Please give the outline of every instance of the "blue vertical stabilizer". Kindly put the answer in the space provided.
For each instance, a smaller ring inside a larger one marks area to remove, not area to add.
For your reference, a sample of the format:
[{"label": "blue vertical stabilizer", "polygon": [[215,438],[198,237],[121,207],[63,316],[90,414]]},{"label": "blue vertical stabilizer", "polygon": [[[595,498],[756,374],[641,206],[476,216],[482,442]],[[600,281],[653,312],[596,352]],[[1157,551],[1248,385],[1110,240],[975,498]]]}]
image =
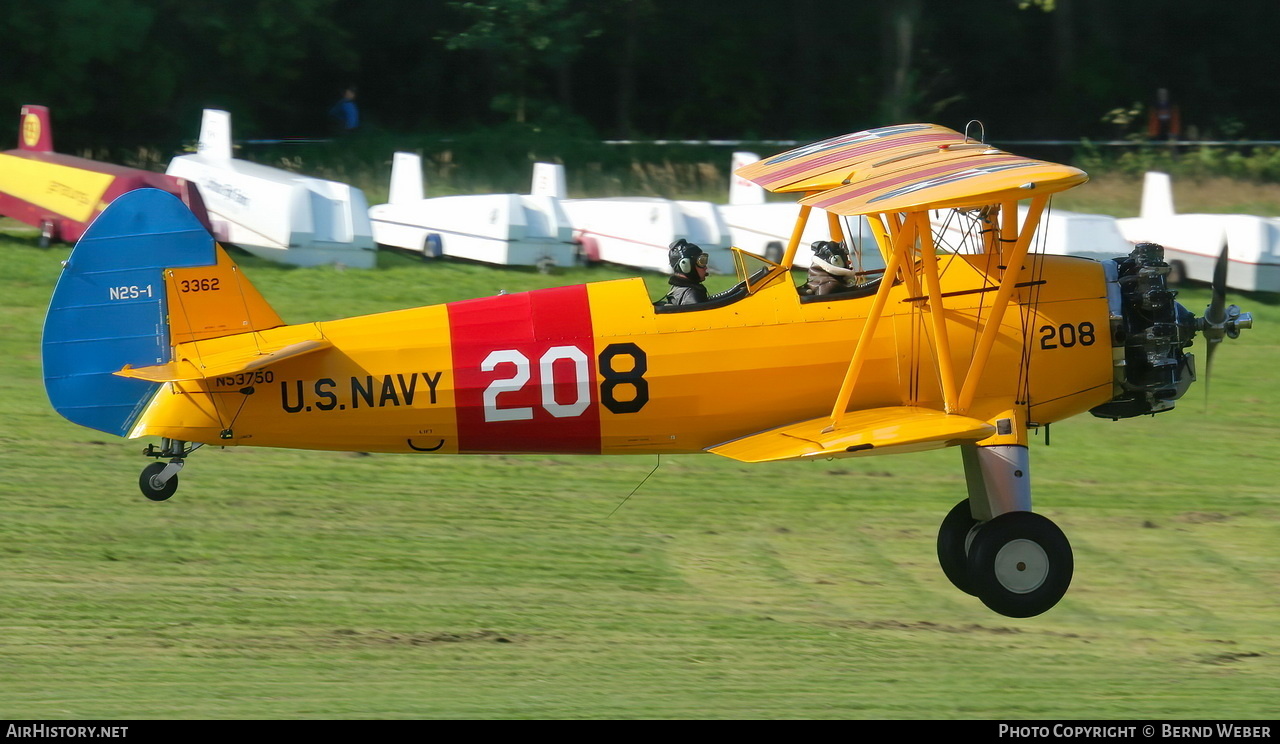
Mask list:
[{"label": "blue vertical stabilizer", "polygon": [[42,344],[45,387],[53,407],[71,422],[124,437],[161,384],[112,375],[127,364],[137,367],[167,363],[171,357],[164,269],[215,265],[217,260],[212,237],[181,201],[172,195],[152,188],[126,192],[101,213],[77,243],[57,283],[45,321]]}]

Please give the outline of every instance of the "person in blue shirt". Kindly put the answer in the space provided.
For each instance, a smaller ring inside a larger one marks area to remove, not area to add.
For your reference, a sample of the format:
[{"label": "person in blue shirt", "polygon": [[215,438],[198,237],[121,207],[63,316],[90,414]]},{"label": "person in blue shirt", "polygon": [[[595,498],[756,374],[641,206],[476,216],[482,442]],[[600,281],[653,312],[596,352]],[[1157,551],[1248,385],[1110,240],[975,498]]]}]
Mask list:
[{"label": "person in blue shirt", "polygon": [[356,88],[352,86],[345,90],[342,99],[333,105],[329,112],[330,118],[334,121],[339,134],[348,134],[356,130],[359,125],[359,112],[355,102],[356,94]]}]

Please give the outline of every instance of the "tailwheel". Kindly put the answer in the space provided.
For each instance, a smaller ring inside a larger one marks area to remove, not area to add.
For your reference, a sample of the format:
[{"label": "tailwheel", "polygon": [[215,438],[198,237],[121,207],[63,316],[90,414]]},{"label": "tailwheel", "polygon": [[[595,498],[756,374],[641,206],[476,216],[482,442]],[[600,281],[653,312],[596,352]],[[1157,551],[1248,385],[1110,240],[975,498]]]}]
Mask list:
[{"label": "tailwheel", "polygon": [[1073,559],[1070,545],[1062,531],[1050,520],[1033,512],[1017,511],[1003,514],[983,524],[973,537],[968,553],[967,576],[974,594],[993,611],[1011,617],[1032,617],[1049,610],[1062,598],[1069,587],[1073,572]]},{"label": "tailwheel", "polygon": [[972,517],[969,500],[965,499],[958,503],[946,516],[940,525],[937,541],[937,551],[938,559],[944,573],[954,586],[967,594],[976,595],[969,578],[968,557],[968,545],[979,522]]},{"label": "tailwheel", "polygon": [[166,479],[164,470],[174,463],[167,463],[155,462],[144,468],[140,476],[139,485],[144,496],[153,501],[163,501],[168,499],[176,492],[178,485],[178,477],[175,470],[171,470]]},{"label": "tailwheel", "polygon": [[176,492],[178,484],[178,473],[184,466],[186,457],[204,444],[200,443],[194,444],[179,440],[164,438],[160,447],[150,444],[142,451],[145,456],[157,458],[170,458],[167,463],[155,462],[143,469],[139,479],[139,486],[144,496],[153,501],[165,501]]}]

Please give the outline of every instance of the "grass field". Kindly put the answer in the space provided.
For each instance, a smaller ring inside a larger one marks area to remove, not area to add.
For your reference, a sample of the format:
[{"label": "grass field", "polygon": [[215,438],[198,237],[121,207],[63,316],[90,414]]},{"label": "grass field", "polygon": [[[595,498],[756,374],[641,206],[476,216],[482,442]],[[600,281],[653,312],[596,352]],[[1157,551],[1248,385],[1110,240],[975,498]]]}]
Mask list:
[{"label": "grass field", "polygon": [[[1085,417],[1054,426],[1051,447],[1032,442],[1036,508],[1063,526],[1076,552],[1076,574],[1067,598],[1046,615],[1021,621],[998,616],[949,584],[935,562],[934,539],[942,515],[965,494],[959,454],[955,451],[859,460],[748,466],[709,456],[668,457],[630,500],[623,500],[659,462],[647,457],[416,457],[207,447],[189,459],[178,494],[168,503],[148,503],[136,490],[143,442],[119,440],[66,422],[50,409],[40,382],[39,327],[66,248],[40,251],[30,239],[3,239],[0,306],[0,718],[624,718],[1181,719],[1274,718],[1280,705],[1280,391],[1280,297],[1230,297],[1255,314],[1257,328],[1219,350],[1208,411],[1198,385],[1174,412],[1119,423]],[[620,270],[574,270],[556,275],[385,256],[377,272],[282,268],[243,258],[252,279],[288,321],[297,322],[624,275]],[[1183,303],[1199,314],[1208,300],[1204,289],[1183,292]]]}]

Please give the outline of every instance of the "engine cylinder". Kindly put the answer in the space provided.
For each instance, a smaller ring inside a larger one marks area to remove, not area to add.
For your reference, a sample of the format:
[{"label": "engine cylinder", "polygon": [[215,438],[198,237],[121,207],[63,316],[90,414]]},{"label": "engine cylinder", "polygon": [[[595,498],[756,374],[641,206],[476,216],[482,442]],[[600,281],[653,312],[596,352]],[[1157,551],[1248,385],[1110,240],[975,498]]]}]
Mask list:
[{"label": "engine cylinder", "polygon": [[1114,396],[1112,400],[1091,410],[1094,416],[1116,419],[1169,411],[1195,379],[1194,356],[1184,350],[1192,344],[1196,329],[1194,316],[1175,300],[1177,292],[1169,288],[1166,280],[1171,268],[1164,260],[1163,247],[1153,243],[1139,243],[1129,256],[1112,259],[1108,272],[1109,292],[1112,303],[1112,325],[1113,347],[1123,350],[1123,357],[1117,354]]}]

